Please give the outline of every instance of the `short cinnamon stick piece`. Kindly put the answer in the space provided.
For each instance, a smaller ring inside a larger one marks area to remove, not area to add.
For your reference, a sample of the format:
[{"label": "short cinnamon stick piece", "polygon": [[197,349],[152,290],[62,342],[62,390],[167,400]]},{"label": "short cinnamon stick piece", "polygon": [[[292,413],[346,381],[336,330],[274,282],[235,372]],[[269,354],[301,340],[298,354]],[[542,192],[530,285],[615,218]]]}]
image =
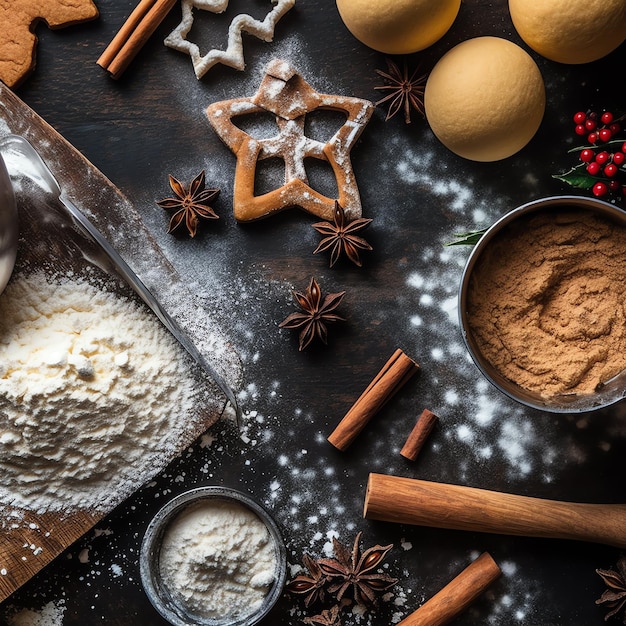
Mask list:
[{"label": "short cinnamon stick piece", "polygon": [[371,419],[416,372],[419,368],[418,364],[404,353],[401,349],[397,349],[391,357],[346,414],[328,438],[331,444],[342,451],[348,448],[353,441]]},{"label": "short cinnamon stick piece", "polygon": [[448,623],[468,608],[501,574],[501,569],[490,555],[484,552],[442,589],[413,613],[399,623],[398,626],[440,626]]},{"label": "short cinnamon stick piece", "polygon": [[119,78],[140,50],[167,15],[176,3],[176,0],[141,0],[109,45],[98,59],[97,64],[107,71],[115,79]]},{"label": "short cinnamon stick piece", "polygon": [[413,461],[416,459],[424,444],[434,427],[438,419],[437,415],[433,413],[428,409],[424,409],[401,450],[400,454],[404,457]]}]

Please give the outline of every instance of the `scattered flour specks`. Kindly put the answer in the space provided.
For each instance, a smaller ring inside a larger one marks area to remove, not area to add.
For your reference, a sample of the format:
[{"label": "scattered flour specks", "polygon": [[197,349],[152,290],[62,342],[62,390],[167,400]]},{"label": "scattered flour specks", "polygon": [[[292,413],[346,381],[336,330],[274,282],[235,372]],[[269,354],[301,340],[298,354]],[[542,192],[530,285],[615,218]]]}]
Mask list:
[{"label": "scattered flour specks", "polygon": [[474,440],[474,433],[466,424],[462,424],[457,427],[456,434],[457,432],[457,438],[461,441],[465,442],[470,443]]},{"label": "scattered flour specks", "polygon": [[[437,387],[429,404],[440,415],[445,439],[452,445],[462,448],[459,456],[467,461],[473,458],[479,467],[487,462],[500,463],[503,458],[508,468],[507,479],[520,479],[536,470],[547,481],[551,480],[550,467],[554,449],[562,447],[563,442],[552,441],[540,422],[529,419],[525,408],[505,397],[484,379],[472,361],[463,343],[458,320],[458,289],[469,249],[465,246],[444,246],[454,236],[448,233],[422,250],[414,265],[407,264],[405,286],[412,295],[414,306],[407,320],[407,326],[417,339],[423,371],[451,369],[450,376],[432,377]],[[405,183],[417,187],[428,186],[433,194],[446,197],[446,206],[456,212],[467,230],[476,230],[487,227],[506,211],[506,199],[491,198],[486,190],[481,197],[472,189],[472,184],[448,178],[444,183],[434,181],[432,153],[419,154],[408,149],[397,162],[396,170]],[[577,450],[571,445],[567,461],[577,462]],[[428,354],[423,353],[421,346],[430,346]]]},{"label": "scattered flour specks", "polygon": [[[465,212],[470,202],[476,202],[473,189],[467,185],[450,178],[441,178],[439,169],[432,166],[436,155],[432,152],[418,153],[409,149],[398,160],[396,164],[396,173],[406,183],[421,187],[428,187],[429,191],[437,196],[442,196],[446,198],[451,209],[458,212]],[[397,139],[390,142],[392,146],[397,143]],[[477,214],[474,207],[475,216]]]},{"label": "scattered flour specks", "polygon": [[410,324],[413,326],[421,326],[423,322],[422,318],[418,315],[414,315],[410,317]]},{"label": "scattered flour specks", "polygon": [[[452,231],[434,237],[403,265],[404,297],[408,298],[404,338],[414,343],[406,350],[419,356],[426,392],[418,400],[441,416],[439,426],[430,439],[428,452],[439,458],[459,459],[441,479],[481,486],[480,477],[504,465],[508,481],[523,480],[531,473],[551,482],[557,449],[562,454],[557,463],[561,469],[581,460],[582,449],[571,441],[557,441],[546,421],[533,421],[524,408],[506,398],[484,380],[467,353],[458,326],[457,291],[469,249],[443,246],[453,235]],[[361,490],[348,493],[344,486],[356,481],[353,467],[329,453],[324,417],[293,405],[292,391],[274,380],[264,381],[258,377],[239,390],[239,399],[246,409],[230,443],[216,427],[201,437],[194,453],[200,458],[199,480],[219,480],[224,474],[217,468],[225,461],[266,488],[259,495],[265,506],[275,512],[293,545],[289,566],[291,578],[303,570],[300,561],[303,549],[320,556],[333,556],[333,537],[349,544],[363,526]],[[291,296],[283,281],[260,263],[230,266],[217,246],[211,249],[211,262],[199,267],[193,255],[185,255],[178,240],[159,234],[159,243],[209,311],[227,317],[232,310],[239,311],[231,331],[240,344],[242,361],[260,370],[275,335],[259,336],[258,329],[276,325],[271,302],[291,306]],[[406,137],[391,138],[381,150],[389,153],[381,159],[381,169],[419,195],[434,197],[453,217],[460,230],[477,230],[488,226],[506,210],[507,198],[494,198],[490,191],[443,164],[425,134],[419,138],[420,150],[406,147]],[[490,611],[486,624],[526,624],[538,600],[531,576],[513,561],[501,562],[507,592],[489,595]],[[415,574],[422,552],[419,533],[406,532],[388,562],[401,582],[382,599],[392,610],[388,622],[397,624],[426,597],[421,587],[403,588],[407,578]],[[297,36],[276,41],[266,59],[259,59],[237,81],[242,96],[255,93],[268,57],[307,58]],[[114,581],[130,575],[137,555],[115,555],[115,562],[100,564],[95,533],[93,544],[78,553],[87,579],[100,570]],[[392,460],[407,433],[390,423],[386,441],[371,441],[371,467],[384,471],[399,470]],[[202,115],[208,99],[205,91],[176,76],[181,104],[191,116]],[[145,497],[166,500],[173,489],[190,480],[194,474],[176,470],[144,488]],[[58,626],[65,607],[51,604],[38,613],[20,612],[32,621],[12,621],[8,626]],[[216,186],[229,189],[234,165],[234,158],[206,162],[207,176]],[[318,81],[305,64],[297,69],[319,90],[334,93],[336,86]],[[178,177],[189,181],[197,172],[198,162],[184,162],[175,169]],[[349,624],[376,625],[376,616],[357,610],[350,615]],[[391,226],[397,214],[382,211],[375,221],[384,229]],[[299,439],[301,424],[320,429],[305,441]],[[405,555],[415,569],[398,572],[397,561]],[[291,613],[293,625],[301,622],[301,606],[295,601]],[[377,538],[366,531],[362,542],[370,546]],[[163,180],[172,164],[163,162]],[[207,128],[206,141],[218,141]],[[283,446],[284,441],[301,443]],[[162,224],[153,230],[161,234]],[[154,221],[163,217],[155,212]]]},{"label": "scattered flour specks", "polygon": [[482,405],[477,411],[474,418],[477,425],[482,426],[486,426],[492,423],[494,416],[494,405]]},{"label": "scattered flour specks", "polygon": [[118,578],[124,574],[124,572],[122,568],[119,564],[113,563],[110,568],[111,570],[112,575],[114,578]]},{"label": "scattered flour specks", "polygon": [[61,600],[55,603],[53,602],[46,603],[41,610],[37,610],[23,609],[7,617],[8,626],[62,626],[65,610],[64,601]]}]

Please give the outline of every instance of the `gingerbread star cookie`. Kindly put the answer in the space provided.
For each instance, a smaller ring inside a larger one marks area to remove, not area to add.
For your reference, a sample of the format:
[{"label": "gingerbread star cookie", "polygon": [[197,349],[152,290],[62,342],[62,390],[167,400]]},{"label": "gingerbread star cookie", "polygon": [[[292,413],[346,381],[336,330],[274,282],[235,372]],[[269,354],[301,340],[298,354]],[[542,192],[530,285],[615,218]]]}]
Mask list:
[{"label": "gingerbread star cookie", "polygon": [[92,0],[0,0],[0,23],[2,27],[2,34],[0,38],[0,79],[8,86],[13,88],[19,85],[34,69],[36,61],[36,52],[37,38],[34,32],[36,25],[42,20],[51,30],[98,18],[98,10]]},{"label": "gingerbread star cookie", "polygon": [[[375,106],[370,102],[359,98],[322,94],[313,89],[289,63],[281,60],[273,60],[268,67],[255,96],[216,102],[208,107],[207,114],[211,125],[223,141],[237,156],[234,186],[234,215],[239,222],[246,222],[269,216],[284,209],[297,206],[324,220],[332,220],[336,201],[343,207],[347,218],[351,220],[361,216],[362,210],[359,192],[350,159],[350,152],[372,115]],[[307,114],[319,109],[337,111],[347,114],[346,120],[326,143],[305,136],[305,121]],[[309,157],[329,163],[336,180],[339,198],[330,198],[312,188],[308,183],[304,162]],[[259,160],[277,158],[284,160],[284,183],[281,187],[255,197],[256,168]],[[278,132],[271,138],[254,138],[236,125],[232,118],[269,112],[275,116]]]},{"label": "gingerbread star cookie", "polygon": [[227,9],[229,0],[182,0],[182,18],[180,24],[163,40],[166,46],[188,54],[191,58],[196,76],[199,80],[212,67],[217,63],[221,63],[242,71],[245,67],[245,62],[243,49],[242,32],[250,34],[266,42],[272,42],[276,23],[285,13],[294,6],[296,0],[266,0],[268,7],[274,5],[262,21],[258,20],[247,14],[237,15],[229,25],[227,47],[225,51],[217,48],[211,49],[207,54],[202,55],[198,45],[186,39],[194,23],[193,9],[199,9],[209,11],[213,13],[222,13]]}]

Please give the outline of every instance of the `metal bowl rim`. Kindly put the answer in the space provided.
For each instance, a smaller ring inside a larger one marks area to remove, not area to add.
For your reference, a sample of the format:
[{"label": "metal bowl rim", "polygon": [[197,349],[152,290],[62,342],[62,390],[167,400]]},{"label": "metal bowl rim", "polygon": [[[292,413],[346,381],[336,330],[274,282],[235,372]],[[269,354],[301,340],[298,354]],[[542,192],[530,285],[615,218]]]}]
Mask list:
[{"label": "metal bowl rim", "polygon": [[[248,495],[235,489],[221,486],[203,486],[186,491],[172,498],[154,515],[146,529],[140,550],[140,575],[142,584],[150,602],[161,615],[174,626],[254,626],[266,616],[276,603],[281,595],[286,579],[286,547],[280,530],[275,520],[266,509]],[[256,611],[233,622],[211,619],[201,621],[190,617],[183,618],[169,606],[168,602],[160,593],[154,581],[159,578],[158,565],[158,553],[163,533],[172,520],[187,508],[204,500],[222,500],[238,502],[256,514],[268,530],[275,546],[276,558],[275,579],[260,608]]]}]

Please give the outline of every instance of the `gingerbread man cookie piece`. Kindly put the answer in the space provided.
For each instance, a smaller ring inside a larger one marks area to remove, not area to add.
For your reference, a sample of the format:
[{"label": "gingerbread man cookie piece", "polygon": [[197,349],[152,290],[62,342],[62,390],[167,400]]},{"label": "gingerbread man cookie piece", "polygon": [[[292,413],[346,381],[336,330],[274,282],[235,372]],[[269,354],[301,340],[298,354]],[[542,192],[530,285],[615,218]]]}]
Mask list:
[{"label": "gingerbread man cookie piece", "polygon": [[41,21],[45,22],[51,30],[98,18],[98,9],[91,0],[0,0],[0,24],[2,24],[2,35],[0,39],[0,79],[8,86],[13,88],[19,85],[34,69],[36,61],[36,50],[37,38],[34,32],[36,25]]},{"label": "gingerbread man cookie piece", "polygon": [[[374,105],[369,101],[351,97],[321,94],[314,90],[290,64],[281,60],[274,60],[269,65],[257,93],[251,97],[216,102],[208,107],[207,112],[210,123],[223,141],[237,156],[234,186],[234,215],[239,222],[246,222],[265,217],[287,208],[297,206],[322,219],[329,220],[333,218],[336,199],[340,203],[349,219],[359,218],[362,213],[360,197],[349,154],[373,113]],[[318,109],[325,109],[346,113],[346,120],[326,143],[305,136],[305,116]],[[329,198],[309,186],[304,162],[306,158],[318,159],[329,163],[335,176],[339,198]],[[275,157],[283,159],[285,166],[284,184],[279,188],[258,196],[254,192],[257,164],[260,160]],[[239,116],[267,112],[275,116],[278,134],[271,138],[255,139],[233,123],[232,118]]]}]

